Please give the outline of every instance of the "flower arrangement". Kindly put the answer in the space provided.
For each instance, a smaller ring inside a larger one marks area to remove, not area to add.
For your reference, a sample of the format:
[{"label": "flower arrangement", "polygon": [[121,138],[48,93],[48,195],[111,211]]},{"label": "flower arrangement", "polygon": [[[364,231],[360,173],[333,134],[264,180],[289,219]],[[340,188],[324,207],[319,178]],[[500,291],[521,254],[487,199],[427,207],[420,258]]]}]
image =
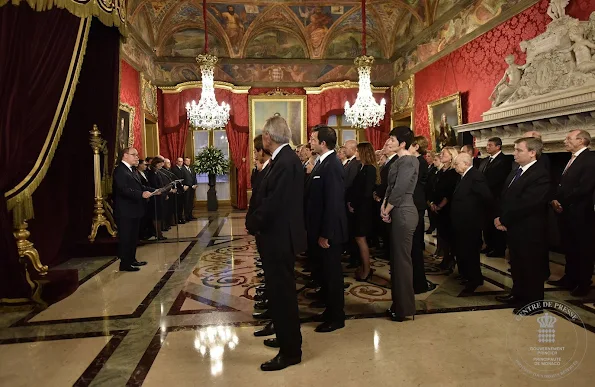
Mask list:
[{"label": "flower arrangement", "polygon": [[225,158],[225,157],[220,149],[213,147],[207,147],[196,156],[194,164],[194,167],[197,173],[213,175],[223,175],[227,173],[229,169],[229,160]]}]

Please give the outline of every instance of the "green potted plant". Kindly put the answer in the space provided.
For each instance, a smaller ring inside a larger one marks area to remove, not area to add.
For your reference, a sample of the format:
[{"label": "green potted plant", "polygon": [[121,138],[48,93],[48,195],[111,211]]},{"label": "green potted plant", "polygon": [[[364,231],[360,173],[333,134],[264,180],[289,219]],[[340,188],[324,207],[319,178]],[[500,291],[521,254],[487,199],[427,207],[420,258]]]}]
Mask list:
[{"label": "green potted plant", "polygon": [[194,166],[196,173],[204,174],[208,174],[208,181],[209,189],[207,193],[207,207],[208,211],[215,211],[218,209],[218,205],[216,189],[216,175],[223,175],[227,173],[229,169],[229,161],[225,157],[220,149],[213,147],[207,147],[198,154],[195,159]]}]

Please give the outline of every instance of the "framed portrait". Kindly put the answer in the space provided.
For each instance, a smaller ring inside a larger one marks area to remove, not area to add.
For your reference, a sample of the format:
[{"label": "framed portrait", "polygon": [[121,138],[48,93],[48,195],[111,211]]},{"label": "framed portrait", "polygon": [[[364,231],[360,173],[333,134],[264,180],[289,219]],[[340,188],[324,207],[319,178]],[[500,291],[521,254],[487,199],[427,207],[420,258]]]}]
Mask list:
[{"label": "framed portrait", "polygon": [[119,159],[124,148],[132,146],[134,143],[134,136],[133,125],[135,112],[135,108],[124,103],[119,103],[118,118],[116,128],[116,149],[115,156]]},{"label": "framed portrait", "polygon": [[462,117],[461,96],[459,92],[443,98],[428,104],[429,123],[431,136],[432,149],[438,152],[446,146],[454,146],[459,145],[459,141],[456,132],[452,126],[462,125]]},{"label": "framed portrait", "polygon": [[254,96],[249,96],[249,120],[250,140],[249,144],[250,154],[250,165],[252,170],[254,164],[253,145],[253,139],[257,136],[262,133],[262,129],[269,118],[278,115],[284,118],[287,122],[292,134],[290,145],[294,147],[307,141],[306,119],[307,107],[307,95],[256,95]]}]

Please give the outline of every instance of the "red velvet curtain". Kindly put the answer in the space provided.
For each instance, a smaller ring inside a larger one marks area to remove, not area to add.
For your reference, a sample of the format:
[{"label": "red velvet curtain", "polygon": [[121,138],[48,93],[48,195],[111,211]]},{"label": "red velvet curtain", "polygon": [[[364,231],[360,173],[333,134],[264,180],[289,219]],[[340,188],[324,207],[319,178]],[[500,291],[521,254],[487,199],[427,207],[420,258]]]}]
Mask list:
[{"label": "red velvet curtain", "polygon": [[72,56],[80,22],[79,18],[62,9],[54,9],[43,12],[36,12],[26,5],[17,6],[6,5],[0,8],[0,101],[0,192],[0,298],[13,298],[28,297],[30,289],[25,280],[12,233],[13,225],[7,210],[5,194],[24,178],[32,169],[45,141],[59,102]]},{"label": "red velvet curtain", "polygon": [[54,158],[46,176],[32,197],[37,218],[30,222],[31,238],[39,252],[43,263],[52,266],[60,263],[71,257],[75,244],[79,245],[78,252],[84,256],[92,256],[103,235],[108,235],[102,227],[98,236],[99,240],[92,245],[88,241],[93,213],[94,199],[93,153],[89,143],[89,132],[96,123],[102,136],[108,143],[110,164],[114,159],[116,125],[118,104],[119,36],[118,28],[105,26],[98,19],[93,19],[89,34],[87,47],[76,90],[65,127]]},{"label": "red velvet curtain", "polygon": [[165,157],[175,161],[176,158],[184,156],[187,137],[187,133],[189,129],[189,125],[186,113],[185,106],[186,101],[183,101],[180,93],[163,93],[160,89],[158,101],[159,105],[160,137],[160,148],[161,154]]}]

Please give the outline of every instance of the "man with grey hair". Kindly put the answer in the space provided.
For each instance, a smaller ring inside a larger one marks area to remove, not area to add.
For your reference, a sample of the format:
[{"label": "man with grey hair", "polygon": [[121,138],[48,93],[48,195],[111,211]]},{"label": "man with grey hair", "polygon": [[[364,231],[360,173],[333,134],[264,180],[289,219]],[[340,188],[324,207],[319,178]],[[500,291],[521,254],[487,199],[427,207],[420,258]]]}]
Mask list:
[{"label": "man with grey hair", "polygon": [[551,204],[558,217],[563,249],[566,256],[565,274],[561,279],[547,283],[572,290],[571,295],[577,297],[585,296],[589,293],[594,265],[594,255],[592,249],[592,242],[595,229],[595,215],[592,198],[595,187],[595,154],[589,151],[588,147],[591,141],[591,135],[586,131],[580,129],[569,132],[564,142],[565,147],[572,155],[563,172],[558,187]]},{"label": "man with grey hair", "polygon": [[289,145],[291,133],[286,121],[281,116],[274,116],[266,121],[262,133],[263,146],[272,154],[269,169],[259,186],[256,200],[251,214],[246,217],[246,227],[249,233],[259,237],[263,267],[267,274],[266,287],[269,298],[269,308],[276,334],[276,339],[266,339],[264,345],[280,349],[278,355],[261,365],[262,371],[276,371],[301,362],[301,345],[302,341],[294,274],[295,256],[306,250],[306,239],[303,208],[304,170],[299,158]]},{"label": "man with grey hair", "polygon": [[455,245],[455,252],[458,261],[460,274],[462,278],[461,284],[466,286],[463,291],[466,294],[473,294],[476,288],[484,283],[480,263],[480,252],[482,244],[482,232],[483,220],[487,209],[492,206],[493,198],[485,177],[478,169],[473,167],[472,157],[466,153],[461,153],[454,159],[454,169],[462,176],[453,193],[451,204],[451,215]]},{"label": "man with grey hair", "polygon": [[550,182],[549,173],[536,162],[543,149],[543,143],[535,138],[522,138],[515,141],[514,158],[520,167],[510,173],[505,182],[501,198],[499,211],[493,223],[497,229],[506,233],[509,250],[513,285],[511,295],[496,297],[496,300],[516,306],[512,313],[517,313],[524,305],[544,299],[544,289],[543,282],[545,265],[543,261],[547,258],[548,247],[547,238],[547,205],[550,188]]}]

